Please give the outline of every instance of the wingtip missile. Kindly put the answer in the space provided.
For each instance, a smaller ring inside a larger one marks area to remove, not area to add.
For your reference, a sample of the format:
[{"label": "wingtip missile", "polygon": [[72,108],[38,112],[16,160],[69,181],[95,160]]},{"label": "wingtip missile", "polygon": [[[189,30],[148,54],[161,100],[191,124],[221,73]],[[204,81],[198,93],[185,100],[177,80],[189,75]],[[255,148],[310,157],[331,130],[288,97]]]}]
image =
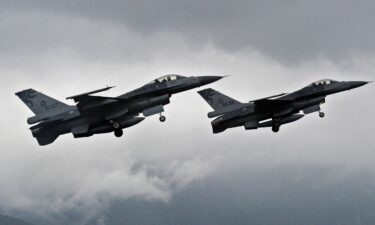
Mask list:
[{"label": "wingtip missile", "polygon": [[263,98],[253,100],[249,101],[250,103],[253,102],[265,100],[267,100],[283,96],[288,94],[289,93],[284,93],[283,91],[283,93],[275,95],[270,96]]},{"label": "wingtip missile", "polygon": [[65,98],[68,99],[75,99],[80,97],[87,96],[93,94],[94,94],[105,91],[109,90],[117,86],[106,86],[108,87],[103,88],[88,92],[72,96]]}]

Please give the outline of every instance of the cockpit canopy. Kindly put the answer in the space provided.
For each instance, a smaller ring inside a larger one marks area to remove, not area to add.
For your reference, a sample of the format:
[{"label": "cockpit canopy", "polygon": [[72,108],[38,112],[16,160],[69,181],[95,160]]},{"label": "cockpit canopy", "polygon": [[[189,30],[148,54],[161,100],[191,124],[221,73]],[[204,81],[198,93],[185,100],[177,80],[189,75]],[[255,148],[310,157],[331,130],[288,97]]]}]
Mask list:
[{"label": "cockpit canopy", "polygon": [[170,75],[166,75],[156,79],[149,83],[150,84],[155,83],[159,83],[163,82],[176,80],[179,79],[183,78],[185,77],[180,75],[174,74],[168,74]]},{"label": "cockpit canopy", "polygon": [[309,87],[323,85],[335,83],[339,82],[334,80],[328,79],[324,79],[322,80],[321,80],[314,82],[311,84],[306,87]]}]

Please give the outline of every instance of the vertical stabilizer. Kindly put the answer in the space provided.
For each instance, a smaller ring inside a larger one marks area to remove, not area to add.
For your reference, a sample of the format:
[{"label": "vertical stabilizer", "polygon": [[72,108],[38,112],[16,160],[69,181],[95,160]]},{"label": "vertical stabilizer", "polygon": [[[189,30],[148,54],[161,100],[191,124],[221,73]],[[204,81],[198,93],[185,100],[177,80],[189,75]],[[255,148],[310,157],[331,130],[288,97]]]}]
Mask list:
[{"label": "vertical stabilizer", "polygon": [[242,103],[221,93],[213,89],[209,88],[198,92],[204,99],[214,110],[218,110],[232,106],[242,104]]},{"label": "vertical stabilizer", "polygon": [[66,109],[70,106],[57,100],[32,89],[28,89],[15,93],[28,107],[35,115],[39,115],[61,111]]}]

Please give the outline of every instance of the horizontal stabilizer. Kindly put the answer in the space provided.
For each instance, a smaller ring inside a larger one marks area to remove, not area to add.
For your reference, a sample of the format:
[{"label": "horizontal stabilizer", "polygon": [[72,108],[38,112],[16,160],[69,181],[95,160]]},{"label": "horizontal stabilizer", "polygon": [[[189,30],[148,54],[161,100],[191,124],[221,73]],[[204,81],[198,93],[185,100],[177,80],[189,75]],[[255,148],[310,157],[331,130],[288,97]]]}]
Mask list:
[{"label": "horizontal stabilizer", "polygon": [[36,137],[37,140],[40,146],[44,146],[52,143],[59,137],[57,136],[53,136],[49,137]]}]

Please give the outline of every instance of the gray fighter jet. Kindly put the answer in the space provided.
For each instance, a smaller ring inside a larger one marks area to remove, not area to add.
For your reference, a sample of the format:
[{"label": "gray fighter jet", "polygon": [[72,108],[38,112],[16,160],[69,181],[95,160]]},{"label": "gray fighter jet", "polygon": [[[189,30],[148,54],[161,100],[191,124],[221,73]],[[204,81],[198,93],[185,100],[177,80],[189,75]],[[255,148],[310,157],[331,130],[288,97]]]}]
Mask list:
[{"label": "gray fighter jet", "polygon": [[297,91],[287,94],[284,93],[251,101],[248,103],[242,103],[219,92],[212,89],[206,89],[198,92],[215,111],[208,113],[209,118],[219,117],[211,122],[214,133],[219,133],[224,131],[228,128],[243,126],[246,130],[255,129],[262,127],[272,127],[273,132],[278,132],[281,125],[299,120],[306,114],[318,112],[320,117],[324,117],[325,114],[321,111],[320,105],[325,103],[325,96],[359,87],[369,83],[362,81],[355,81],[341,82],[325,79],[313,83]]},{"label": "gray fighter jet", "polygon": [[157,79],[137,89],[117,97],[112,97],[94,96],[94,94],[114,88],[108,87],[66,98],[76,101],[77,105],[68,105],[34,90],[30,89],[15,93],[31,110],[35,115],[27,119],[28,124],[37,124],[29,128],[40,145],[46,145],[52,143],[60,135],[71,132],[75,138],[86,137],[102,133],[114,132],[116,137],[121,137],[123,133],[122,129],[132,126],[141,122],[145,118],[138,115],[142,113],[145,117],[160,113],[160,121],[163,122],[167,119],[161,113],[164,111],[163,106],[170,103],[170,99],[171,95],[177,93],[205,85],[216,81],[222,78],[221,76],[211,76],[185,77],[180,75],[170,74]]}]

